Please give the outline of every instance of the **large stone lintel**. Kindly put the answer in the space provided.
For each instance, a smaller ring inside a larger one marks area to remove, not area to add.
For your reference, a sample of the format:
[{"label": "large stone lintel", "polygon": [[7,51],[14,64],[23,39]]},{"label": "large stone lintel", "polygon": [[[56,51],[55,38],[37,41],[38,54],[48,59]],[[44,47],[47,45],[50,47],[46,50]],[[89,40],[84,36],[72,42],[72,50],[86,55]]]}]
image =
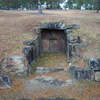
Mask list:
[{"label": "large stone lintel", "polygon": [[64,23],[56,22],[51,22],[47,23],[40,23],[40,28],[43,29],[57,29],[60,30],[58,29],[65,30],[66,28],[66,27]]}]

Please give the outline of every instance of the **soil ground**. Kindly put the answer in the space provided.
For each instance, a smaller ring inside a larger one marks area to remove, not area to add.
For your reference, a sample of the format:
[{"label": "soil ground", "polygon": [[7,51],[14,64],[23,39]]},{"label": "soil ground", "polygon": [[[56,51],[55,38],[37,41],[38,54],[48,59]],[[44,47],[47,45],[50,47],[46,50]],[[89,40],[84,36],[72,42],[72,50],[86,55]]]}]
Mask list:
[{"label": "soil ground", "polygon": [[[81,41],[86,43],[89,45],[87,45],[83,48],[81,48],[82,54],[88,59],[92,57],[100,57],[100,43],[99,39],[100,35],[100,13],[96,13],[96,11],[76,10],[77,11],[69,10],[64,10],[66,11],[58,10],[59,11],[53,10],[44,10],[43,12],[47,14],[40,15],[34,14],[38,11],[0,11],[0,60],[5,57],[14,56],[22,56],[21,52],[23,46],[24,48],[23,41],[28,40],[30,40],[36,37],[35,30],[35,28],[39,27],[39,23],[42,22],[51,22],[56,21],[65,23],[69,25],[70,24],[78,24],[80,25],[80,29],[76,30],[73,31],[73,34],[78,35],[81,37]],[[57,53],[53,54],[41,54],[40,58],[39,58],[34,66],[35,67],[53,67],[51,68],[61,67],[65,69],[64,71],[46,74],[37,74],[33,72],[26,77],[18,77],[10,75],[12,77],[13,83],[12,88],[7,90],[0,90],[0,100],[18,100],[21,98],[25,97],[29,99],[34,100],[37,98],[41,97],[52,98],[60,97],[67,98],[73,98],[77,100],[100,100],[100,83],[95,81],[91,82],[83,81],[82,80],[76,81],[72,79],[69,73],[69,65],[66,61],[66,55],[62,53]],[[52,88],[38,89],[32,89],[30,90],[25,87],[24,82],[29,82],[29,81],[34,79],[37,77],[42,77],[42,76],[55,78],[65,82],[68,80],[72,80],[73,85],[69,85],[61,88],[56,87]],[[88,68],[87,60],[85,63],[83,58],[76,58],[76,60],[73,64],[78,66],[80,67],[84,67]]]}]

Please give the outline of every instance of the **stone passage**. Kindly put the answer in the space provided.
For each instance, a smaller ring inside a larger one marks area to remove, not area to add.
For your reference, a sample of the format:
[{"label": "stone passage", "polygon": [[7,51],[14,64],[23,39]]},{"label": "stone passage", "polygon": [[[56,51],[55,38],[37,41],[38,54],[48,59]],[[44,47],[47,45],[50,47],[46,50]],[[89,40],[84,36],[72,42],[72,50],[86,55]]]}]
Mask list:
[{"label": "stone passage", "polygon": [[22,52],[23,54],[26,58],[30,66],[30,68],[34,64],[36,59],[41,55],[39,54],[43,51],[44,52],[65,52],[67,57],[67,61],[69,62],[69,61],[72,56],[76,56],[76,52],[74,55],[73,50],[75,53],[76,49],[75,51],[75,45],[79,43],[80,42],[80,38],[78,36],[74,37],[76,36],[72,36],[68,33],[72,32],[73,29],[77,29],[80,27],[76,24],[70,25],[65,25],[64,23],[56,22],[51,22],[47,23],[42,23],[40,24],[40,28],[38,28],[36,29],[37,37],[35,39],[28,41],[24,41],[23,43],[27,45],[27,46],[23,48]]}]

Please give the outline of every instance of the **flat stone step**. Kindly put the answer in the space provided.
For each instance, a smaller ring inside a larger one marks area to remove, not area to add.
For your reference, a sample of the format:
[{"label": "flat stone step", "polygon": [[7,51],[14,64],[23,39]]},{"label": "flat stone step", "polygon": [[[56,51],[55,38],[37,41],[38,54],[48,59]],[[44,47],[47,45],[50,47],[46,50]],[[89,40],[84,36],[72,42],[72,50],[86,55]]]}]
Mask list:
[{"label": "flat stone step", "polygon": [[64,68],[60,68],[59,66],[59,68],[55,68],[45,67],[36,67],[36,68],[35,72],[38,73],[50,73],[62,71],[64,70]]}]

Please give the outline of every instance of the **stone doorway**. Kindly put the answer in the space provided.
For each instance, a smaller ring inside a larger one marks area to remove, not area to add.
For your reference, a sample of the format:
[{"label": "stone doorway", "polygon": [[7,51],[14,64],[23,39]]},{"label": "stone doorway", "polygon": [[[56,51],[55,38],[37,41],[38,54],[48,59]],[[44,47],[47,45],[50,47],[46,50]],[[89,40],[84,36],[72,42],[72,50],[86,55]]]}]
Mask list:
[{"label": "stone doorway", "polygon": [[23,48],[22,52],[23,54],[26,58],[30,66],[33,66],[34,62],[35,64],[36,59],[38,59],[42,51],[47,52],[59,52],[63,53],[62,52],[66,53],[67,61],[67,62],[71,62],[72,57],[76,56],[77,53],[76,52],[75,46],[77,46],[80,41],[80,40],[79,36],[70,35],[69,33],[71,33],[73,29],[77,29],[80,27],[76,24],[70,25],[65,25],[64,23],[56,22],[51,22],[47,23],[40,23],[40,27],[38,28],[36,28],[37,37],[35,39],[28,41],[24,41],[23,43],[28,46]]},{"label": "stone doorway", "polygon": [[66,40],[67,42],[66,37],[66,32],[65,34],[64,30],[49,29],[48,29],[42,29],[41,35],[42,49],[44,52],[65,52],[66,50]]}]

